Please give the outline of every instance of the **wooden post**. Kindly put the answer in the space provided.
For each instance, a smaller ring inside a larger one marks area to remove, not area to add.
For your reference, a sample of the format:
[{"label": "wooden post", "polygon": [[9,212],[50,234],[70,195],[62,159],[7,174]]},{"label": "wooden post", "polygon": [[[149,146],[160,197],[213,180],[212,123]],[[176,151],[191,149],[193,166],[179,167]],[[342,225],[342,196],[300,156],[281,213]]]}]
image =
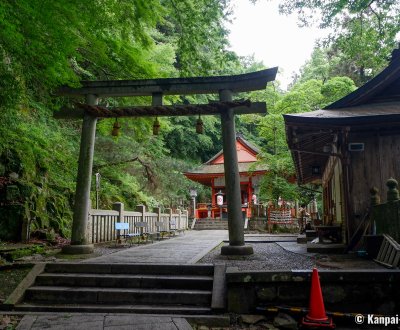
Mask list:
[{"label": "wooden post", "polygon": [[[112,209],[119,212],[118,217],[118,218],[117,222],[120,223],[124,222],[124,204],[120,202],[115,202],[114,204],[113,202]],[[121,243],[121,239],[120,236],[121,230],[119,229],[117,229],[116,233],[117,243]]]},{"label": "wooden post", "polygon": [[[135,211],[141,213],[141,221],[139,222],[145,222],[145,211],[146,213],[145,205],[137,205]],[[139,236],[139,243],[142,238],[143,240],[144,229],[141,225],[139,228],[140,238]]]},{"label": "wooden post", "polygon": [[187,230],[188,228],[188,220],[189,216],[188,214],[188,210],[184,210],[183,212],[184,216],[184,224],[185,222],[184,229]]},{"label": "wooden post", "polygon": [[373,207],[373,206],[381,204],[380,203],[380,198],[379,191],[377,187],[372,187],[370,190],[371,197],[370,201],[370,205]]},{"label": "wooden post", "polygon": [[160,222],[162,221],[161,218],[161,208],[159,207],[155,207],[154,209],[154,213],[158,214],[157,215],[157,220],[155,221]]},{"label": "wooden post", "polygon": [[[70,254],[83,254],[92,253],[94,248],[93,244],[88,244],[86,232],[87,224],[89,218],[90,202],[90,193],[92,173],[93,158],[95,141],[95,137],[97,118],[85,114],[82,126],[80,150],[78,166],[77,182],[76,186],[74,210],[73,219],[71,241],[71,245],[63,247],[63,252]],[[86,103],[89,105],[96,105],[98,100],[96,95],[88,94],[90,95],[86,95]]]},{"label": "wooden post", "polygon": [[145,205],[137,205],[135,211],[141,213],[141,222],[145,222],[145,214],[146,210]]},{"label": "wooden post", "polygon": [[387,196],[387,202],[393,202],[399,200],[399,196],[398,183],[395,179],[391,178],[387,180],[386,185],[388,187]]},{"label": "wooden post", "polygon": [[178,223],[177,227],[178,229],[182,229],[181,226],[182,212],[179,208],[177,211],[178,215]]},{"label": "wooden post", "polygon": [[[221,119],[223,146],[225,181],[228,215],[229,246],[223,246],[221,249],[221,255],[249,255],[254,253],[252,246],[245,245],[244,240],[244,224],[242,216],[241,203],[240,180],[238,166],[238,162],[236,146],[236,133],[235,128],[234,113],[233,109],[229,109],[221,113]],[[219,93],[220,101],[232,101],[232,91],[228,90],[220,90]]]},{"label": "wooden post", "polygon": [[172,230],[171,229],[171,225],[172,215],[173,213],[172,208],[167,208],[166,210],[165,208],[165,213],[167,214],[169,219],[168,222],[168,231]]}]

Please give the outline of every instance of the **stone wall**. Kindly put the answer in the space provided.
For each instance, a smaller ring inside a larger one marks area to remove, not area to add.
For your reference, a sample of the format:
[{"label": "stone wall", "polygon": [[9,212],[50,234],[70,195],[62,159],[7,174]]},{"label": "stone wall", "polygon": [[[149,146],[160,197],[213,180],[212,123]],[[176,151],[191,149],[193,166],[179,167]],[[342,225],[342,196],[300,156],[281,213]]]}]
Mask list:
[{"label": "stone wall", "polygon": [[251,230],[257,230],[266,231],[268,228],[268,224],[267,220],[252,220],[251,218],[248,222],[248,229]]},{"label": "stone wall", "polygon": [[376,234],[387,234],[389,235],[398,242],[400,242],[400,200],[398,188],[398,182],[394,179],[389,179],[386,184],[388,189],[387,192],[387,202],[385,203],[379,204],[379,200],[378,193],[376,188],[371,189],[371,194],[372,208],[371,217],[375,224],[376,230]]},{"label": "stone wall", "polygon": [[[369,269],[356,271],[334,270],[323,270],[319,271],[321,286],[326,310],[332,312],[365,313],[396,314],[400,309],[400,270],[373,270]],[[235,268],[228,268],[226,273],[227,285],[228,311],[241,314],[254,313],[257,307],[268,306],[286,306],[308,308],[309,302],[311,279],[312,271],[239,271]]]}]

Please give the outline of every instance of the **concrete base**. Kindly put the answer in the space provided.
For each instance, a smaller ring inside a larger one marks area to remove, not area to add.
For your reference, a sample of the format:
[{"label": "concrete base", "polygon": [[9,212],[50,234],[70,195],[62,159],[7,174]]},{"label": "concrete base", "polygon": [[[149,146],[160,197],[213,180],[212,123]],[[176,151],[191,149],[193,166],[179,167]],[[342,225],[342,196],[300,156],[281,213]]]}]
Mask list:
[{"label": "concrete base", "polygon": [[228,245],[226,246],[222,246],[221,249],[221,255],[250,255],[254,254],[253,247],[250,245],[234,246]]},{"label": "concrete base", "polygon": [[307,241],[307,237],[305,235],[299,234],[301,235],[298,235],[297,239],[297,243],[300,244],[306,244],[308,240]]},{"label": "concrete base", "polygon": [[307,238],[312,238],[309,240],[311,240],[317,237],[317,231],[315,230],[306,230],[305,233]]},{"label": "concrete base", "polygon": [[343,254],[345,253],[346,245],[344,244],[337,244],[329,243],[331,244],[315,243],[307,243],[307,252],[315,253],[328,254]]},{"label": "concrete base", "polygon": [[90,254],[94,252],[94,245],[92,244],[88,244],[86,245],[67,245],[62,248],[62,253],[67,254],[73,255],[78,254]]},{"label": "concrete base", "polygon": [[[398,292],[400,292],[400,270],[390,269],[360,269],[354,263],[354,268],[335,270],[319,270],[325,305],[327,310],[349,313],[356,311],[360,313],[372,313],[377,310],[384,315],[395,315],[400,309],[400,301]],[[262,270],[240,271],[232,267],[228,267],[226,272],[228,308],[226,313],[251,314],[260,306],[273,307],[285,305],[296,306],[308,306],[310,298],[311,271],[301,270],[282,271],[274,270]],[[351,329],[353,320],[348,319],[349,328],[340,326],[336,329]],[[313,329],[329,329],[321,326]],[[374,328],[384,329],[384,326]],[[372,328],[365,326],[365,329]]]},{"label": "concrete base", "polygon": [[376,258],[378,254],[383,240],[383,236],[381,235],[365,235],[364,237],[364,241],[366,246],[366,250],[368,255],[368,258],[372,259]]}]

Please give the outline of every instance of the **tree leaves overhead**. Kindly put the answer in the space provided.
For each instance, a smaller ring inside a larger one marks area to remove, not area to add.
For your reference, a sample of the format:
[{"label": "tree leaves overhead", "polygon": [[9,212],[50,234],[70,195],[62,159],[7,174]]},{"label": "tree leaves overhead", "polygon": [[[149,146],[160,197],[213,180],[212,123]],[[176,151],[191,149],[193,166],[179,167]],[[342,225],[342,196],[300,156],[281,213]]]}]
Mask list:
[{"label": "tree leaves overhead", "polygon": [[[178,41],[177,64],[181,74],[188,75],[204,75],[205,72],[212,73],[218,72],[226,53],[225,49],[227,45],[227,36],[228,32],[223,25],[224,20],[229,14],[228,1],[212,0],[166,0],[162,3],[170,9],[166,20],[173,23],[174,29],[170,32],[172,36],[176,37]],[[209,55],[214,55],[211,61]]]},{"label": "tree leaves overhead", "polygon": [[[227,36],[223,23],[229,12],[228,2],[213,0],[92,0],[88,1],[74,0],[59,1],[47,0],[0,0],[0,155],[0,176],[18,173],[21,190],[28,191],[24,197],[26,213],[37,228],[48,226],[51,218],[55,228],[66,235],[70,224],[72,194],[74,190],[81,122],[54,121],[51,114],[70,101],[56,95],[57,88],[62,85],[78,86],[81,80],[116,80],[215,74],[237,69],[239,65],[238,56],[226,50]],[[209,135],[197,136],[185,128],[181,129],[185,136],[166,146],[164,139],[175,123],[167,118],[161,118],[162,136],[152,137],[152,119],[121,119],[122,135],[117,138],[110,137],[113,120],[101,120],[98,125],[94,165],[110,165],[98,168],[102,175],[101,207],[110,207],[111,202],[121,201],[132,207],[136,203],[145,203],[150,206],[161,203],[177,204],[175,199],[185,197],[188,183],[179,172],[168,173],[168,164],[173,168],[179,161],[170,158],[173,152],[191,160],[202,158],[215,149],[218,124],[214,119],[204,121]],[[104,98],[99,102],[113,105],[136,104],[149,104],[149,98]],[[198,149],[179,150],[181,143],[196,145]],[[169,179],[173,180],[173,190],[168,183]],[[193,119],[189,119],[191,128],[193,130]],[[126,162],[137,157],[138,161]],[[50,195],[52,200],[45,204]],[[185,166],[179,163],[179,170]]]},{"label": "tree leaves overhead", "polygon": [[[269,115],[265,117],[260,121],[259,134],[265,139],[266,143],[261,145],[262,151],[260,158],[260,162],[266,165],[270,170],[264,178],[261,191],[262,198],[268,199],[277,200],[279,196],[287,200],[301,197],[296,186],[288,182],[294,179],[295,173],[293,162],[286,140],[285,128],[283,114],[307,112],[320,109],[352,92],[356,88],[353,81],[347,77],[322,78],[321,72],[326,72],[310,65],[305,71],[309,73],[304,81],[301,76],[297,83],[292,87],[290,91],[283,95],[276,93],[275,97],[271,97],[274,101],[269,103]],[[324,67],[324,61],[310,61],[316,66],[321,65]],[[321,79],[310,79],[313,75]]]},{"label": "tree leaves overhead", "polygon": [[397,0],[351,0],[353,1],[344,0],[282,0],[279,7],[281,11],[286,14],[296,13],[298,15],[300,22],[304,25],[308,25],[314,22],[318,19],[320,20],[320,27],[325,28],[337,23],[337,19],[341,16],[347,16],[360,14],[373,15],[382,20],[395,17],[398,13],[400,7]]},{"label": "tree leaves overhead", "polygon": [[327,28],[333,31],[322,43],[338,61],[337,62],[341,68],[342,74],[347,74],[360,86],[379,72],[385,66],[396,43],[396,36],[400,31],[400,2],[396,0],[355,0],[351,1],[337,0],[322,1],[318,0],[281,0],[280,11],[286,14],[297,13],[301,25],[319,24],[320,28]]}]

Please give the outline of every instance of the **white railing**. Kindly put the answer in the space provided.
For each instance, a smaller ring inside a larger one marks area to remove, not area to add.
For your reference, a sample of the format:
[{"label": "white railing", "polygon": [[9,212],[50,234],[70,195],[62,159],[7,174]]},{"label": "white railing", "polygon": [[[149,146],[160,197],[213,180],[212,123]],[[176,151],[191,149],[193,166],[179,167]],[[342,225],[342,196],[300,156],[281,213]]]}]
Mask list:
[{"label": "white railing", "polygon": [[[89,214],[88,228],[87,229],[88,242],[93,243],[109,242],[117,239],[117,232],[115,228],[115,223],[129,223],[129,233],[139,233],[139,228],[135,227],[135,223],[140,222],[146,222],[148,225],[148,230],[155,233],[158,229],[168,231],[171,229],[171,223],[174,230],[184,230],[188,229],[188,211],[184,210],[185,211],[178,210],[174,213],[172,209],[166,209],[165,213],[161,213],[161,209],[157,208],[152,212],[146,212],[144,205],[138,205],[135,211],[125,211],[123,203],[113,203],[113,210],[100,210],[92,209]],[[156,222],[162,222],[162,226],[160,228],[156,228]]]}]

